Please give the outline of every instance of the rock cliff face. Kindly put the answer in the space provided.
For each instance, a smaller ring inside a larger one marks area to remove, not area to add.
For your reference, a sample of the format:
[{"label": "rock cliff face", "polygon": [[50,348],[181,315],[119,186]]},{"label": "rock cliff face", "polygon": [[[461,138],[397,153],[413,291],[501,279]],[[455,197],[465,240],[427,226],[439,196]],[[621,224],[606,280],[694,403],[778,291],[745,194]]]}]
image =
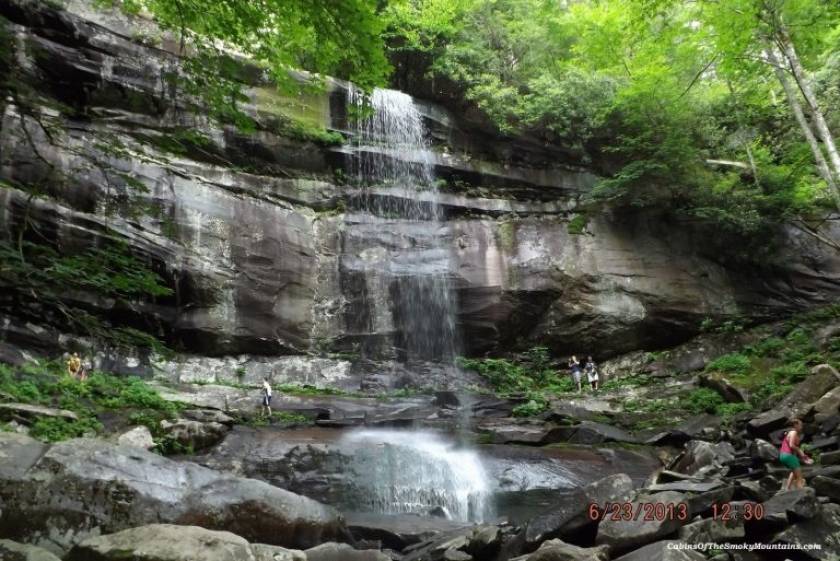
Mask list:
[{"label": "rock cliff face", "polygon": [[[589,348],[602,355],[678,342],[696,332],[703,317],[760,319],[831,301],[840,294],[840,258],[793,232],[781,232],[786,241],[775,264],[760,271],[730,269],[703,254],[704,241],[684,225],[669,224],[650,214],[593,217],[581,233],[570,233],[577,195],[597,178],[557,150],[519,139],[494,138],[461,122],[442,107],[418,101],[435,144],[433,164],[445,191],[440,200],[447,216],[441,230],[399,227],[386,215],[375,225],[354,222],[360,192],[385,200],[407,196],[397,188],[359,186],[346,179],[361,151],[350,146],[304,140],[278,125],[289,114],[311,126],[347,131],[347,85],[331,80],[323,93],[285,98],[254,74],[248,91],[258,130],[250,134],[212,125],[205,116],[186,110],[185,94],[174,92],[165,76],[178,67],[174,43],[148,23],[92,9],[74,0],[63,10],[27,0],[0,0],[0,10],[14,39],[16,65],[36,94],[36,110],[23,110],[14,98],[0,101],[0,209],[0,236],[13,241],[25,222],[62,252],[75,252],[112,238],[126,241],[132,253],[150,262],[174,290],[173,297],[124,303],[84,292],[65,297],[119,324],[155,326],[172,345],[188,353],[220,356],[246,353],[270,356],[377,350],[365,359],[392,359],[386,349],[399,335],[396,321],[360,322],[359,317],[393,315],[400,284],[423,268],[394,271],[390,266],[404,248],[428,245],[432,236],[442,235],[451,254],[449,271],[464,352],[474,354],[543,343],[558,353]],[[55,350],[64,342],[36,297],[24,302],[2,297],[4,349]],[[186,131],[200,131],[210,142],[184,142],[174,151],[170,141]],[[46,196],[31,198],[25,185],[47,184]]]}]

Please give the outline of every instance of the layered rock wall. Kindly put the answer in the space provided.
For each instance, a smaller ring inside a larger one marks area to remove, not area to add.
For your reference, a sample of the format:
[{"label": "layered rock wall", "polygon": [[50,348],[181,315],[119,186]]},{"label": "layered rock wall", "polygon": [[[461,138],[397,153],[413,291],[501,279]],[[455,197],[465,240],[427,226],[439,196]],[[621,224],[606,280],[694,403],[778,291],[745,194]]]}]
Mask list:
[{"label": "layered rock wall", "polygon": [[[840,292],[840,258],[803,235],[779,228],[786,242],[777,258],[763,270],[728,268],[705,254],[705,244],[689,226],[667,223],[657,214],[597,214],[576,234],[570,227],[578,197],[598,179],[561,149],[473,130],[442,107],[418,100],[435,144],[432,161],[444,192],[440,199],[447,218],[440,230],[409,227],[386,215],[375,225],[354,220],[360,194],[385,199],[408,196],[397,187],[359,186],[350,179],[359,148],[303,139],[278,125],[292,116],[307,125],[347,132],[346,84],[330,80],[323,92],[286,98],[254,74],[247,90],[258,129],[250,134],[219,126],[187,108],[185,94],[174,91],[164,76],[177,67],[176,43],[146,22],[91,8],[74,0],[65,11],[27,0],[0,0],[0,9],[15,40],[16,70],[35,93],[24,110],[12,97],[3,101],[0,125],[0,236],[12,243],[25,223],[62,252],[74,252],[118,238],[160,273],[174,292],[171,297],[123,302],[92,293],[66,294],[67,299],[116,324],[155,328],[172,346],[188,354],[224,357],[247,354],[273,356],[342,353],[346,359],[394,360],[393,342],[399,339],[394,301],[401,282],[424,273],[422,263],[396,270],[403,249],[429,245],[432,237],[445,237],[464,353],[479,354],[547,344],[554,352],[587,351],[603,356],[639,348],[655,348],[675,343],[697,332],[704,317],[760,320],[832,301]],[[1,351],[55,352],[67,343],[54,318],[36,297],[22,302],[2,296]],[[207,142],[171,144],[186,131],[201,132]],[[31,185],[46,186],[44,196],[31,197]]]}]

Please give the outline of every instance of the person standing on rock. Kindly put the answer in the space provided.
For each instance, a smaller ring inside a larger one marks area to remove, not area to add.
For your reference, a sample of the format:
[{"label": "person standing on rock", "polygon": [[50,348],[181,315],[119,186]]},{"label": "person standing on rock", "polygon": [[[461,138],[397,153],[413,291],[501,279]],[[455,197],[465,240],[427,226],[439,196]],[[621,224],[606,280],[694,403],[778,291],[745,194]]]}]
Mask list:
[{"label": "person standing on rock", "polygon": [[578,389],[578,393],[582,393],[582,386],[581,381],[582,375],[581,366],[579,361],[575,355],[570,358],[568,363],[572,377]]},{"label": "person standing on rock", "polygon": [[593,391],[597,391],[598,387],[599,377],[596,364],[594,362],[592,357],[588,355],[586,364],[584,368],[586,372],[588,381],[590,384]]},{"label": "person standing on rock", "polygon": [[792,421],[791,429],[787,431],[784,435],[780,449],[779,459],[781,463],[791,471],[786,483],[785,490],[796,489],[802,489],[805,485],[805,481],[801,471],[800,459],[806,464],[814,463],[800,448],[801,437],[803,425],[802,421],[797,418]]},{"label": "person standing on rock", "polygon": [[272,390],[267,377],[263,379],[262,394],[262,411],[267,417],[271,417],[271,410],[270,406],[272,397]]}]

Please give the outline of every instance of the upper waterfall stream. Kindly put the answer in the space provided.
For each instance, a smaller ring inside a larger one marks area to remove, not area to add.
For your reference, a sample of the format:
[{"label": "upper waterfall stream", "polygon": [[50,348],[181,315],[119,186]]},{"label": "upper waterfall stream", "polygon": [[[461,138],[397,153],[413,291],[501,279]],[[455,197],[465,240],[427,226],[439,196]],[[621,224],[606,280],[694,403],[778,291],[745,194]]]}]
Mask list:
[{"label": "upper waterfall stream", "polygon": [[393,333],[393,345],[401,362],[430,361],[451,365],[457,352],[456,305],[449,276],[450,254],[444,235],[443,210],[438,199],[429,139],[420,110],[410,95],[394,90],[376,89],[368,97],[355,90],[350,95],[351,112],[362,116],[354,121],[354,145],[356,152],[355,179],[362,189],[354,219],[363,226],[388,231],[391,250],[384,259],[370,258],[379,248],[372,248],[362,258],[367,280],[368,308],[375,308],[378,302],[390,302],[390,310],[371,310],[366,328],[369,332],[386,331]]}]

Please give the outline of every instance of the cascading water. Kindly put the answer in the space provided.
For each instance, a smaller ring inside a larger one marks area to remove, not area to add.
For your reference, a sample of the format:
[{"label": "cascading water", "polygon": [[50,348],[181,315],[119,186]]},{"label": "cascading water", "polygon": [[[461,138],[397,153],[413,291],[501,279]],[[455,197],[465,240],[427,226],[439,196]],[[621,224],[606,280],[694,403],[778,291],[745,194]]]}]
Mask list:
[{"label": "cascading water", "polygon": [[355,452],[350,469],[358,475],[354,482],[365,502],[358,506],[372,512],[428,514],[434,508],[441,507],[450,519],[465,522],[481,522],[487,518],[491,491],[485,471],[477,452],[457,448],[434,433],[421,431],[364,430],[348,434],[344,442],[354,446]]},{"label": "cascading water", "polygon": [[[362,189],[353,219],[368,227],[386,229],[392,249],[384,263],[371,264],[370,268],[383,267],[388,271],[376,271],[388,277],[388,287],[367,287],[367,294],[384,289],[388,291],[389,313],[397,356],[402,362],[432,361],[444,366],[452,366],[457,350],[457,334],[455,324],[455,304],[449,280],[449,249],[446,244],[442,210],[435,185],[430,144],[420,111],[411,96],[394,90],[377,89],[369,96],[351,91],[351,107],[356,113],[368,115],[355,121],[356,178]],[[376,322],[377,313],[368,313],[368,322]],[[368,332],[375,332],[379,326],[367,325]]]},{"label": "cascading water", "polygon": [[[457,370],[454,366],[458,343],[453,292],[450,282],[450,250],[447,230],[434,176],[433,154],[421,113],[411,96],[398,91],[377,89],[369,97],[351,90],[350,110],[365,117],[355,120],[353,147],[356,181],[361,188],[348,213],[345,243],[355,248],[353,260],[344,267],[361,275],[366,281],[354,286],[354,297],[364,302],[351,319],[358,332],[384,334],[390,339],[366,350],[373,359],[397,349],[390,357],[413,367],[421,363],[434,363],[437,370],[445,372],[447,384],[453,384]],[[360,491],[360,507],[371,512],[424,514],[440,506],[449,518],[461,521],[482,521],[488,513],[488,480],[477,453],[453,446],[431,433],[415,431],[360,431],[345,437],[365,451],[353,455],[353,465],[347,468],[358,477],[353,483]]]}]

